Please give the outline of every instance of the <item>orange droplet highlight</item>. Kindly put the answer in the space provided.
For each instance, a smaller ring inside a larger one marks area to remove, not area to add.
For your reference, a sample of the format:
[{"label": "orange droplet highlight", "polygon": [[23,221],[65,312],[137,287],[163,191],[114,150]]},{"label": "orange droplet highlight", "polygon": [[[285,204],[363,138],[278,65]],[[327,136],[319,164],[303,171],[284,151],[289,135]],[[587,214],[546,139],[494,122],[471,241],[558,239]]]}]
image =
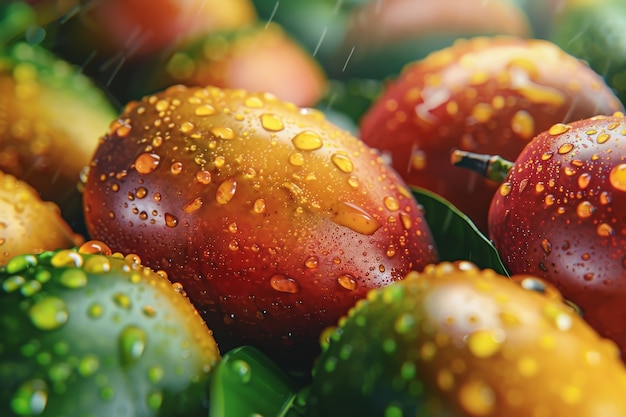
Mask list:
[{"label": "orange droplet highlight", "polygon": [[549,134],[554,136],[562,134],[570,130],[572,127],[569,125],[561,123],[558,123],[551,126],[548,131]]},{"label": "orange droplet highlight", "polygon": [[154,171],[159,165],[160,161],[160,156],[156,154],[152,153],[141,153],[136,159],[134,163],[136,171],[141,174],[145,175],[150,173]]},{"label": "orange droplet highlight", "polygon": [[231,201],[234,196],[236,192],[237,183],[235,179],[227,179],[220,184],[216,192],[216,201],[220,204],[226,204]]},{"label": "orange droplet highlight", "polygon": [[609,181],[612,187],[619,191],[626,191],[626,164],[619,164],[612,168],[609,175]]},{"label": "orange droplet highlight", "polygon": [[337,280],[340,286],[344,288],[345,289],[352,291],[356,289],[357,287],[357,283],[355,279],[351,275],[347,274],[344,274],[339,276]]},{"label": "orange droplet highlight", "polygon": [[270,279],[270,284],[273,289],[280,292],[289,293],[297,293],[300,288],[296,281],[292,279],[281,274],[274,274]]},{"label": "orange droplet highlight", "polygon": [[371,235],[377,231],[382,225],[369,213],[362,208],[350,202],[342,202],[337,205],[335,209],[335,213],[332,219],[335,223],[349,228],[359,233],[366,235]]}]

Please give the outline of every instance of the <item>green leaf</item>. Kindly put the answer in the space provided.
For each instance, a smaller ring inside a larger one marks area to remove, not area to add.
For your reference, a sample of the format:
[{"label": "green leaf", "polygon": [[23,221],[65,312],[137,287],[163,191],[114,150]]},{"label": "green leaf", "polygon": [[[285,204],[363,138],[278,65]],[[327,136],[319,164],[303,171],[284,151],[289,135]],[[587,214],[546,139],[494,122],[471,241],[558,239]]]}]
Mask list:
[{"label": "green leaf", "polygon": [[424,210],[426,219],[434,236],[435,241],[441,260],[446,261],[467,260],[471,261],[481,268],[490,268],[503,275],[509,276],[508,272],[504,266],[497,251],[489,239],[483,234],[478,229],[468,217],[448,201],[433,192],[417,187],[411,187],[412,193]]},{"label": "green leaf", "polygon": [[210,397],[210,417],[235,416],[293,417],[301,416],[300,405],[298,399],[298,387],[275,363],[259,350],[251,346],[242,346],[232,349],[224,354],[221,361],[211,374]]}]

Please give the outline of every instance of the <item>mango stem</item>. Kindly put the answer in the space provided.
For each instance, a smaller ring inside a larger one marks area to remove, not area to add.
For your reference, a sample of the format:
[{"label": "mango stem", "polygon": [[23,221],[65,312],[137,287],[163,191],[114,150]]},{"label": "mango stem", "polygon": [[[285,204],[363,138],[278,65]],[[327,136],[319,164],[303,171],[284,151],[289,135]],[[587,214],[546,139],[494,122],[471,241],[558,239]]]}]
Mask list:
[{"label": "mango stem", "polygon": [[514,166],[514,162],[509,161],[498,155],[494,155],[482,154],[459,150],[454,150],[451,154],[451,164],[459,167],[466,168],[478,173],[491,180],[500,183],[504,181],[510,171]]}]

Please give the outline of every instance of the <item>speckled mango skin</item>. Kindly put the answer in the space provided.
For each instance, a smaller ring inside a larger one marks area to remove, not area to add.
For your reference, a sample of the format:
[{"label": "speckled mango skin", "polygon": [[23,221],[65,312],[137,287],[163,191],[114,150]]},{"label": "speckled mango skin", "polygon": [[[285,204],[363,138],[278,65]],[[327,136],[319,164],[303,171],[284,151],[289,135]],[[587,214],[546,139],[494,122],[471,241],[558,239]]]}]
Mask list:
[{"label": "speckled mango skin", "polygon": [[604,336],[613,339],[626,354],[626,328],[622,325],[626,314],[624,299],[626,288],[626,119],[621,112],[611,116],[599,116],[566,124],[557,124],[541,134],[523,150],[509,174],[493,198],[489,215],[489,233],[505,264],[512,273],[530,273],[544,278],[553,283],[563,295],[581,308],[585,318]]},{"label": "speckled mango skin", "polygon": [[433,417],[526,417],[531,416],[618,417],[626,414],[626,371],[613,342],[603,338],[568,306],[554,297],[523,288],[526,280],[541,282],[539,278],[526,276],[518,280],[510,280],[490,270],[481,270],[467,261],[427,266],[423,273],[410,273],[405,280],[369,293],[367,299],[358,303],[329,335],[327,346],[316,364],[308,401],[308,416],[381,415]]},{"label": "speckled mango skin", "polygon": [[210,372],[220,359],[220,353],[210,331],[193,306],[164,276],[142,265],[137,256],[114,253],[101,241],[88,241],[78,248],[15,256],[0,271],[0,414],[4,416],[114,416],[125,417],[158,416],[207,416],[207,395]]},{"label": "speckled mango skin", "polygon": [[318,336],[325,327],[332,324],[371,289],[402,279],[410,269],[420,270],[437,259],[436,249],[422,212],[399,176],[382,161],[377,153],[353,136],[326,121],[321,112],[278,100],[274,95],[224,89],[176,86],[129,105],[102,140],[91,163],[84,189],[85,218],[91,236],[106,242],[115,250],[136,252],[148,266],[167,271],[171,279],[184,284],[186,292],[213,330],[221,349],[252,343],[282,363],[292,360],[306,367],[319,350]]},{"label": "speckled mango skin", "polygon": [[407,183],[423,187],[440,194],[468,215],[481,230],[486,233],[489,204],[498,184],[450,164],[450,154],[454,149],[499,155],[513,161],[531,139],[555,123],[566,122],[622,110],[622,104],[602,78],[581,61],[547,41],[501,36],[459,39],[451,46],[432,53],[422,60],[407,65],[399,76],[388,84],[384,92],[364,115],[360,123],[361,137],[367,144],[388,154],[394,167]]}]

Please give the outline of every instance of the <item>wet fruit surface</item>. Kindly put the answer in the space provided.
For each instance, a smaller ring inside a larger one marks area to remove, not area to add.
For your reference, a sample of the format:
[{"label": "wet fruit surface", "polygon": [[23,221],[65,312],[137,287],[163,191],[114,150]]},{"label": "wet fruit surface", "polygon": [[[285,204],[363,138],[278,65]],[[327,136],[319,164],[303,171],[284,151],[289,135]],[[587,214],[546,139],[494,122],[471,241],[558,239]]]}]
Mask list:
[{"label": "wet fruit surface", "polygon": [[119,416],[206,415],[206,398],[209,373],[221,357],[211,333],[187,298],[163,276],[143,266],[136,255],[113,254],[103,242],[89,241],[79,248],[16,256],[0,269],[0,327],[2,334],[0,357],[0,414],[7,416],[55,416],[114,415]]},{"label": "wet fruit surface", "polygon": [[570,300],[581,307],[585,318],[605,336],[615,340],[624,352],[626,348],[626,332],[617,318],[626,313],[623,300],[626,289],[626,216],[626,167],[623,156],[626,148],[626,120],[621,112],[611,116],[600,116],[567,124],[556,124],[540,135],[520,154],[512,171],[502,184],[491,205],[489,226],[490,234],[505,263],[512,273],[526,272],[549,279]]},{"label": "wet fruit surface", "polygon": [[85,76],[76,68],[41,47],[20,42],[0,50],[0,169],[27,182],[39,192],[42,198],[62,206],[76,189],[80,171],[88,162],[98,142],[98,138],[115,116],[113,107],[103,93]]},{"label": "wet fruit surface", "polygon": [[401,76],[390,84],[361,120],[361,136],[366,143],[387,153],[393,165],[408,183],[432,190],[450,201],[470,217],[485,233],[489,204],[498,184],[450,164],[450,152],[455,149],[500,155],[513,160],[533,137],[554,124],[602,114],[609,114],[622,109],[622,105],[600,76],[579,60],[565,53],[553,44],[539,40],[528,40],[504,37],[480,37],[467,40],[460,40],[450,47],[431,54],[423,60],[407,66]]},{"label": "wet fruit surface", "polygon": [[[370,293],[365,301],[360,301],[328,336],[328,344],[315,366],[309,399],[308,416],[368,415],[473,417],[478,416],[590,416],[599,415],[617,417],[626,414],[626,402],[620,394],[626,386],[626,371],[612,342],[598,336],[595,330],[559,300],[524,287],[536,287],[540,279],[526,276],[512,281],[489,270],[480,270],[467,261],[429,265],[422,274],[412,273],[404,280]],[[527,285],[526,280],[537,281]]]},{"label": "wet fruit surface", "polygon": [[27,253],[37,253],[47,250],[72,247],[83,243],[83,237],[75,233],[63,219],[58,206],[54,203],[41,200],[36,190],[26,183],[9,174],[0,172],[0,265],[4,265],[14,256]]},{"label": "wet fruit surface", "polygon": [[170,278],[183,283],[187,293],[206,319],[222,348],[250,342],[285,360],[288,351],[304,364],[316,350],[319,331],[332,323],[371,288],[383,286],[400,279],[411,269],[419,270],[437,259],[430,232],[416,202],[395,172],[382,163],[378,155],[353,136],[327,122],[319,111],[299,108],[267,94],[252,94],[239,90],[175,86],[161,93],[130,104],[104,137],[94,157],[85,185],[84,204],[89,232],[121,252],[133,248],[148,266],[168,271]]}]

